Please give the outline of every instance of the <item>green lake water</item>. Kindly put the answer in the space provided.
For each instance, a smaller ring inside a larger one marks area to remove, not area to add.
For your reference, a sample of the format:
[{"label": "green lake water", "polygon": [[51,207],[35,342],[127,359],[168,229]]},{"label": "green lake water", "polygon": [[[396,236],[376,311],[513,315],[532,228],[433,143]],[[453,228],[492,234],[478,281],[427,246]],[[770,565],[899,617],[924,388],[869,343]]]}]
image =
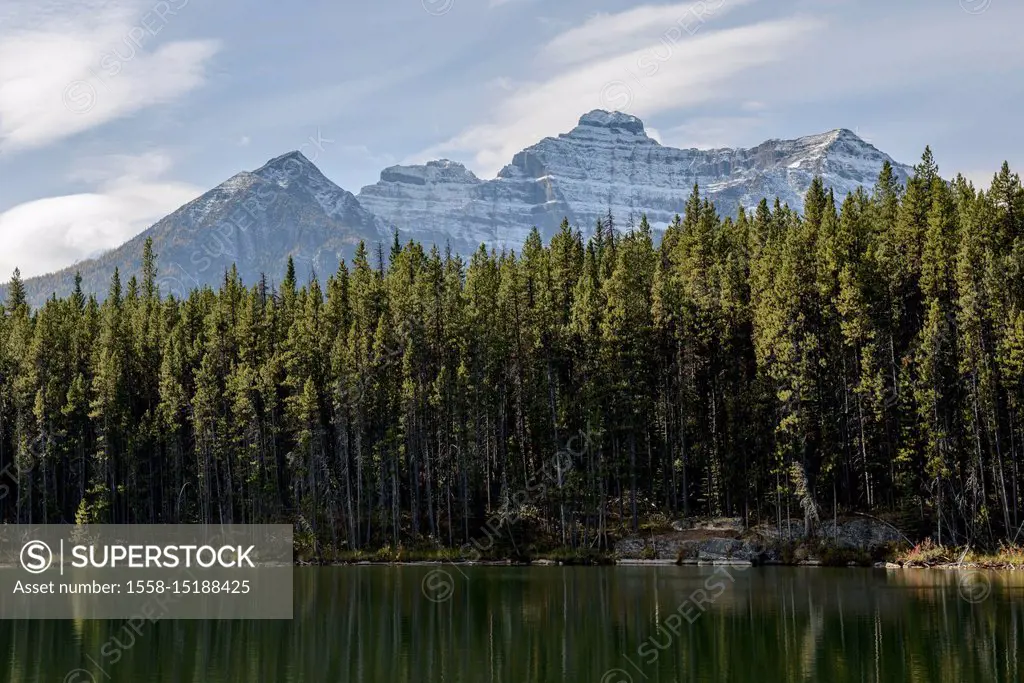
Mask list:
[{"label": "green lake water", "polygon": [[1024,575],[940,570],[894,571],[859,569],[692,567],[459,567],[439,566],[296,568],[293,621],[160,621],[131,628],[125,621],[0,621],[0,679],[20,683],[209,683],[387,682],[508,683],[570,681],[606,683],[831,681],[835,682],[984,682],[1024,680]]}]

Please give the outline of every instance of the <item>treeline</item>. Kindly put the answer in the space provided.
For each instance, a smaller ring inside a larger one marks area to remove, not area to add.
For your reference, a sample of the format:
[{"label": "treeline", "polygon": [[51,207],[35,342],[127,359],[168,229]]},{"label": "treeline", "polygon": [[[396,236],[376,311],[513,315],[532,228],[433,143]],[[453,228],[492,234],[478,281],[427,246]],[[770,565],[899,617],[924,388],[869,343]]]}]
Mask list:
[{"label": "treeline", "polygon": [[[645,219],[623,231],[610,215],[585,236],[565,223],[546,246],[534,230],[519,253],[479,250],[468,260],[411,242],[359,254],[325,281],[299,282],[292,263],[279,287],[264,281],[249,289],[230,271],[219,290],[195,290],[183,301],[160,295],[156,256],[148,243],[141,275],[123,284],[116,271],[103,303],[80,291],[30,311],[17,274],[0,313],[0,510],[6,522],[219,523],[294,522],[299,533],[335,548],[361,549],[432,542],[453,547],[469,542],[496,512],[532,520],[562,546],[603,548],[611,531],[635,529],[651,515],[733,515],[774,524],[799,515],[811,529],[836,514],[867,511],[912,520],[941,543],[989,544],[1015,536],[1022,523],[1024,414],[1024,189],[1005,163],[986,193],[962,179],[945,182],[927,150],[905,189],[886,165],[873,192],[852,194],[840,206],[817,179],[808,192],[802,217],[777,201],[723,220],[697,187],[658,245]],[[567,453],[572,467],[549,467],[555,455]]]}]

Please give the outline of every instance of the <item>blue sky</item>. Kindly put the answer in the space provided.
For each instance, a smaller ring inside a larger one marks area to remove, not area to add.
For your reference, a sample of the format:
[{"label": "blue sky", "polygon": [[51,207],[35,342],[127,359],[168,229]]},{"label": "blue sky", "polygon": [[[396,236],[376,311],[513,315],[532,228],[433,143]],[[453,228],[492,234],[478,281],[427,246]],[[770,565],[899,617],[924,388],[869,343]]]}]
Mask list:
[{"label": "blue sky", "polygon": [[0,6],[0,278],[19,265],[26,276],[48,272],[117,245],[176,208],[237,172],[299,147],[333,180],[353,193],[374,181],[384,166],[445,156],[489,178],[519,150],[545,136],[569,130],[581,114],[595,108],[619,109],[640,117],[661,143],[680,147],[743,146],[846,126],[901,161],[913,163],[930,143],[945,176],[960,172],[982,185],[1005,158],[1019,171],[1024,165],[1024,50],[1021,46],[1024,6],[1020,0],[714,0],[678,3],[646,3],[621,0],[301,0],[286,3],[261,0],[5,0]]}]

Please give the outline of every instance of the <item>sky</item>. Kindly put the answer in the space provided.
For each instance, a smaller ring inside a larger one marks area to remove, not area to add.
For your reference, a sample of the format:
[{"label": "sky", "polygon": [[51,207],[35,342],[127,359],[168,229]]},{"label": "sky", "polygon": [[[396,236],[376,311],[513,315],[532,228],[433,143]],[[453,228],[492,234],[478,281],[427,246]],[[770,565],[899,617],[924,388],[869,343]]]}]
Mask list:
[{"label": "sky", "polygon": [[763,141],[847,128],[898,160],[913,164],[930,144],[945,177],[961,173],[982,187],[1005,159],[1018,171],[1024,166],[1024,50],[1021,46],[1024,2],[1013,0],[721,0],[662,4],[615,0],[298,0],[283,3],[264,0],[5,0],[0,5],[0,279],[18,266],[25,277],[49,272],[117,246],[183,204],[242,170],[250,170],[285,152],[300,148],[332,180],[354,193],[377,180],[383,167],[444,157],[462,162],[482,177],[492,177],[519,149],[571,129],[582,114],[596,108],[625,111],[643,119],[652,138],[674,147],[749,147]]}]

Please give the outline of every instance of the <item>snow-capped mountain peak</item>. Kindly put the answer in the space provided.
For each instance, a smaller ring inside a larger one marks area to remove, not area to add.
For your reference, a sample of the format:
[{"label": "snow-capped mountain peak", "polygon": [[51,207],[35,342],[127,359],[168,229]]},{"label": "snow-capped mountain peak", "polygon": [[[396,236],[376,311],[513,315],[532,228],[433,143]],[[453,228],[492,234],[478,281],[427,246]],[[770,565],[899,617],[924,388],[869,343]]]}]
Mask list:
[{"label": "snow-capped mountain peak", "polygon": [[323,278],[337,270],[339,260],[352,258],[360,239],[372,244],[386,239],[389,233],[384,223],[361,205],[355,196],[329,181],[309,159],[297,151],[274,158],[256,170],[240,172],[164,218],[128,242],[98,258],[82,262],[72,268],[29,281],[34,302],[55,291],[66,294],[73,285],[74,271],[81,271],[84,291],[101,294],[106,291],[115,266],[127,277],[138,272],[144,241],[152,237],[159,264],[158,286],[165,295],[185,296],[191,288],[207,285],[217,286],[233,264],[244,282],[254,285],[264,273],[272,281],[281,279],[288,257],[292,257],[305,278],[315,272]]},{"label": "snow-capped mountain peak", "polygon": [[596,128],[605,128],[626,131],[638,135],[646,136],[644,125],[640,119],[634,116],[617,111],[610,111],[595,109],[581,116],[577,127]]},{"label": "snow-capped mountain peak", "polygon": [[683,206],[695,182],[725,214],[735,214],[740,206],[753,207],[763,197],[780,199],[799,211],[814,175],[820,175],[840,199],[860,186],[872,188],[884,161],[890,161],[902,182],[912,173],[844,127],[791,140],[771,139],[751,149],[678,149],[662,145],[648,136],[640,118],[621,112],[597,109],[584,114],[572,131],[543,139],[520,152],[492,180],[482,181],[461,165],[447,160],[385,169],[378,183],[363,188],[358,197],[364,206],[404,232],[429,239],[455,240],[463,249],[473,249],[481,243],[517,245],[534,225],[549,235],[564,217],[588,230],[610,210],[622,227],[645,212],[654,227],[666,225]]},{"label": "snow-capped mountain peak", "polygon": [[[584,114],[570,131],[544,138],[514,155],[495,179],[483,180],[458,161],[443,159],[382,169],[379,181],[362,189],[357,197],[334,184],[300,151],[292,151],[270,160],[256,170],[238,173],[112,252],[79,265],[87,291],[104,292],[114,265],[127,275],[137,270],[145,237],[153,237],[167,286],[180,293],[198,284],[216,284],[233,262],[246,282],[254,282],[261,273],[280,274],[289,255],[303,269],[326,275],[362,241],[388,241],[392,227],[423,243],[448,244],[457,252],[470,253],[482,244],[519,248],[534,225],[549,237],[564,218],[588,232],[610,211],[622,229],[645,213],[654,228],[666,225],[682,210],[695,182],[724,215],[755,205],[763,198],[778,198],[799,212],[811,180],[819,175],[839,200],[859,187],[872,188],[885,161],[891,162],[900,183],[914,172],[843,127],[790,140],[772,139],[749,149],[675,149],[648,137],[642,120],[627,113],[597,109]],[[32,280],[33,296],[70,291],[74,269]]]},{"label": "snow-capped mountain peak", "polygon": [[827,185],[831,185],[838,195],[845,195],[860,186],[867,188],[872,187],[884,162],[888,161],[894,165],[898,176],[904,181],[912,171],[911,167],[895,163],[891,158],[848,129],[840,128],[820,134],[802,137],[791,141],[775,140],[763,144],[770,145],[780,156],[778,166],[822,176]]},{"label": "snow-capped mountain peak", "polygon": [[322,180],[328,182],[317,167],[300,151],[295,150],[279,156],[272,159],[256,170],[252,174],[269,182],[275,183],[281,187],[287,187],[300,178]]},{"label": "snow-capped mountain peak", "polygon": [[429,183],[457,183],[473,184],[482,181],[461,163],[445,159],[429,161],[421,165],[398,165],[385,168],[381,173],[381,180],[386,182],[407,183],[418,185],[425,185]]},{"label": "snow-capped mountain peak", "polygon": [[300,151],[292,151],[270,160],[250,175],[274,186],[284,192],[292,193],[296,199],[313,199],[327,215],[340,220],[355,220],[362,224],[371,224],[376,219],[365,210],[351,193],[337,186],[323,175],[319,168]]}]

